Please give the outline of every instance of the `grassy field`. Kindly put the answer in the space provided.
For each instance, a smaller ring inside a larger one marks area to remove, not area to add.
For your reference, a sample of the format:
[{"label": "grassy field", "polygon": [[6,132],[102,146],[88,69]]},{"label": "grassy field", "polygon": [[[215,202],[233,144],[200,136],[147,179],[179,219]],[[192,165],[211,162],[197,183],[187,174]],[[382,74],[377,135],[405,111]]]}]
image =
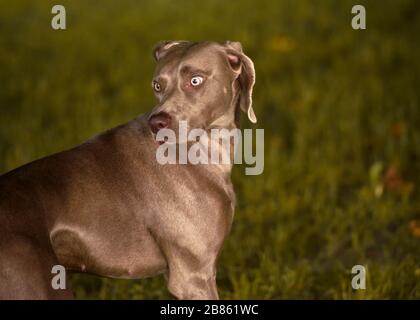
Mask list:
[{"label": "grassy field", "polygon": [[[420,299],[420,41],[420,2],[415,0],[356,1],[367,6],[367,30],[357,32],[351,28],[351,8],[356,2],[331,0],[187,1],[158,0],[148,1],[59,1],[67,8],[67,31],[53,31],[50,26],[52,1],[0,1],[0,174],[37,158],[77,145],[98,132],[129,120],[152,108],[154,102],[150,82],[154,63],[150,52],[156,42],[168,39],[241,40],[245,51],[255,61],[257,77],[254,98],[254,107],[259,121],[256,127],[265,129],[265,172],[259,176],[245,176],[243,168],[235,167],[233,176],[238,202],[233,228],[219,261],[218,283],[222,299],[370,299],[375,298]],[[169,297],[163,277],[134,281],[114,280],[85,275],[71,275],[71,284],[78,298],[148,299]],[[351,267],[357,263],[367,267],[367,290],[354,291],[351,286]],[[243,127],[251,127],[244,119]]]}]

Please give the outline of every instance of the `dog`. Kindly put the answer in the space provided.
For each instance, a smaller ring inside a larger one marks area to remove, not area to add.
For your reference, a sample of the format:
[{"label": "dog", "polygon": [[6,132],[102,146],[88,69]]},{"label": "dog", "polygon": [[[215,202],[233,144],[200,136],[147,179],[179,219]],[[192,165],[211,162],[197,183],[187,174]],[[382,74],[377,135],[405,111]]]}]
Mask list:
[{"label": "dog", "polygon": [[157,63],[152,84],[157,103],[153,110],[125,124],[105,132],[72,149],[37,160],[0,176],[0,299],[61,299],[74,298],[70,290],[53,290],[51,283],[53,265],[62,265],[68,270],[116,278],[137,279],[165,273],[169,292],[178,299],[218,299],[216,280],[216,264],[219,253],[231,227],[235,206],[235,195],[230,176],[232,165],[191,165],[160,165],[156,160],[156,151],[159,146],[155,138],[160,129],[176,129],[180,120],[187,121],[190,127],[208,131],[214,128],[238,128],[241,109],[253,123],[257,121],[252,105],[252,92],[255,81],[255,71],[253,61],[244,54],[240,42],[208,42],[164,41],[156,46],[153,53]]}]

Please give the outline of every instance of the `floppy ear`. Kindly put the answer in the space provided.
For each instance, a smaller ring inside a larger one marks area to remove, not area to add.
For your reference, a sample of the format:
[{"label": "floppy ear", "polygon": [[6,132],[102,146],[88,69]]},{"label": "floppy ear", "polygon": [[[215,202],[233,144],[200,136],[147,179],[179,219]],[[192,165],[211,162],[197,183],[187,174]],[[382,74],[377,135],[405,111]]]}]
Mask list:
[{"label": "floppy ear", "polygon": [[258,122],[252,107],[252,97],[253,87],[255,83],[255,70],[254,65],[251,59],[243,53],[241,44],[238,42],[233,42],[227,41],[225,45],[227,49],[227,56],[231,67],[235,73],[238,73],[238,79],[241,89],[239,100],[240,108],[247,114],[249,119],[252,123]]},{"label": "floppy ear", "polygon": [[170,48],[171,48],[178,45],[183,43],[187,43],[187,41],[161,41],[163,42],[159,42],[155,47],[153,51],[153,55],[156,61],[160,60],[162,58],[166,55]]}]

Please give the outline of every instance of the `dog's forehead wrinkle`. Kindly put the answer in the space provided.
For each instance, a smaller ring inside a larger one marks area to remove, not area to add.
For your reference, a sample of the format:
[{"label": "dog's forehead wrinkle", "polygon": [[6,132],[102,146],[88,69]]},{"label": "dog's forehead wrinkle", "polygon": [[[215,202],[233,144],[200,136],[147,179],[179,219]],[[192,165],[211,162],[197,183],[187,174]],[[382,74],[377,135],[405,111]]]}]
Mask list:
[{"label": "dog's forehead wrinkle", "polygon": [[156,76],[163,74],[171,74],[175,75],[180,72],[183,67],[189,65],[192,69],[201,70],[209,73],[214,71],[214,69],[224,65],[219,63],[222,58],[221,45],[213,42],[193,42],[188,45],[175,48],[164,57],[158,64],[155,72]]},{"label": "dog's forehead wrinkle", "polygon": [[181,62],[178,67],[178,73],[201,73],[209,77],[211,77],[219,70],[223,67],[215,57],[193,57],[189,59]]},{"label": "dog's forehead wrinkle", "polygon": [[161,77],[162,78],[170,78],[172,72],[173,73],[175,69],[176,71],[177,66],[178,65],[173,62],[175,61],[171,61],[167,63],[162,63],[159,65],[157,67],[155,71],[155,77],[157,78]]},{"label": "dog's forehead wrinkle", "polygon": [[156,75],[154,79],[158,81],[168,81],[170,78],[170,74],[167,72],[163,73],[159,73],[157,76]]},{"label": "dog's forehead wrinkle", "polygon": [[155,74],[164,73],[170,73],[170,70],[176,69],[179,63],[184,59],[184,55],[186,51],[186,47],[182,46],[181,47],[177,47],[173,49],[168,53],[160,60],[158,62],[155,69]]}]

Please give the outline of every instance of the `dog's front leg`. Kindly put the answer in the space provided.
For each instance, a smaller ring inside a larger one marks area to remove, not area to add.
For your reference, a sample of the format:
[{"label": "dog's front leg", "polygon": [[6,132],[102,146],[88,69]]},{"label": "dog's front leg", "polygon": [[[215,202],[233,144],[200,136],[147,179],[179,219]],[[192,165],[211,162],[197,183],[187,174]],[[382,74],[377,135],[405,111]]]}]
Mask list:
[{"label": "dog's front leg", "polygon": [[168,273],[167,275],[168,289],[177,299],[187,299],[202,300],[206,299],[213,300],[219,299],[216,284],[216,265],[217,253],[207,248],[206,252],[200,252],[200,255],[192,248],[181,247],[175,244],[167,244],[163,246],[168,265]]}]

